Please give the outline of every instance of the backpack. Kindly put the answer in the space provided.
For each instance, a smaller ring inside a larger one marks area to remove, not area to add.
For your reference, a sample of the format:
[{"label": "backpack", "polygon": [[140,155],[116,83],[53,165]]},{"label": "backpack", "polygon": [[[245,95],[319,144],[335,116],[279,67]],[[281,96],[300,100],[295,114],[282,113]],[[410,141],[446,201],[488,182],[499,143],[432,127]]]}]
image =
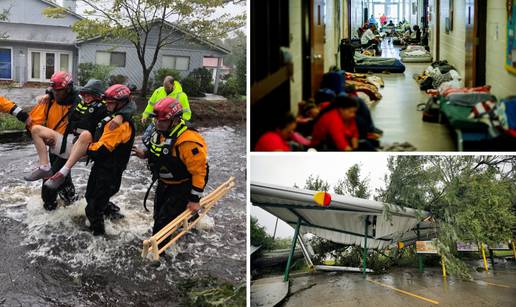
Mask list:
[{"label": "backpack", "polygon": [[426,103],[421,103],[417,105],[418,109],[418,111],[422,111],[422,120],[426,122],[431,122],[435,123],[439,122],[439,118],[440,108],[437,97],[430,97],[427,101]]}]

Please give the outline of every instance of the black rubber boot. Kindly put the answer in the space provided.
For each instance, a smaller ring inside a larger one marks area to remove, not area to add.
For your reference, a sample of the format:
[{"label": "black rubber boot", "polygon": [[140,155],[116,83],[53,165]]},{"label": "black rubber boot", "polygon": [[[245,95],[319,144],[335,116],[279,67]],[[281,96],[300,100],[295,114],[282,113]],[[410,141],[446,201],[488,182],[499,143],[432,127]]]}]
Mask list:
[{"label": "black rubber boot", "polygon": [[45,202],[43,205],[43,206],[47,211],[51,211],[56,209],[57,207],[57,202],[55,201],[53,202]]},{"label": "black rubber boot", "polygon": [[105,217],[111,220],[116,220],[121,219],[125,217],[124,215],[120,213],[120,208],[113,203],[111,202],[109,202],[104,213]]},{"label": "black rubber boot", "polygon": [[104,221],[101,220],[101,221],[96,222],[91,225],[90,228],[92,231],[94,236],[106,235],[105,234],[105,230]]},{"label": "black rubber boot", "polygon": [[74,185],[70,184],[63,187],[58,193],[59,197],[64,201],[65,206],[67,206],[73,203],[77,200],[78,200],[79,196],[76,194]]}]

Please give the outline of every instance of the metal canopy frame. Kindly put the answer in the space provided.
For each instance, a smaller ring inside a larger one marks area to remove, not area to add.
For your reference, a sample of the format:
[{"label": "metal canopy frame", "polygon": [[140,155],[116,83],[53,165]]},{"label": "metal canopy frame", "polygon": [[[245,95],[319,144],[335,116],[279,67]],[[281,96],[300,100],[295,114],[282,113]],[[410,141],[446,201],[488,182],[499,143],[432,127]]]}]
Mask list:
[{"label": "metal canopy frame", "polygon": [[[354,236],[362,237],[364,241],[362,260],[362,273],[365,278],[366,274],[368,249],[367,244],[367,239],[392,242],[395,238],[379,238],[369,235],[369,225],[373,223],[371,217],[379,216],[383,211],[383,208],[379,204],[385,205],[383,203],[355,198],[358,202],[363,201],[364,205],[354,204],[347,207],[338,204],[343,203],[339,200],[337,206],[322,207],[322,206],[312,206],[296,204],[266,202],[258,200],[253,200],[253,188],[262,189],[270,188],[273,195],[272,198],[277,197],[283,193],[290,193],[292,202],[310,202],[316,191],[312,191],[296,189],[295,191],[289,188],[257,183],[251,183],[251,200],[252,204],[262,208],[273,215],[277,216],[288,224],[294,227],[295,232],[292,240],[290,252],[284,274],[284,281],[288,281],[292,261],[298,238],[304,254],[307,253],[306,248],[299,234],[301,226],[316,228]],[[311,223],[298,210],[317,210],[347,212],[355,214],[365,214],[364,223],[364,233],[359,233]],[[391,214],[395,216],[417,218],[416,210],[409,208],[403,208],[395,205],[397,210]],[[282,218],[269,210],[275,208],[286,209],[298,219],[294,221]],[[420,239],[420,230],[427,229],[431,227],[421,228],[420,225],[421,221],[417,223],[417,227],[410,230],[416,232],[417,241]],[[418,255],[419,272],[423,272],[423,257]],[[429,213],[422,211],[422,217],[429,216]],[[313,264],[308,255],[309,263]],[[367,208],[367,203],[373,204]]]}]

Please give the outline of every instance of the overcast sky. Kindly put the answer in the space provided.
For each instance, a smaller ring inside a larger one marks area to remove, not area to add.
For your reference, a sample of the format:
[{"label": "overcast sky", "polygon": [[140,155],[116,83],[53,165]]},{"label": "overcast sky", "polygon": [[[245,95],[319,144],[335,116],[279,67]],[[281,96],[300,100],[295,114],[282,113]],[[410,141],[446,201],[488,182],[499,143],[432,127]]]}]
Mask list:
[{"label": "overcast sky", "polygon": [[[223,13],[228,13],[232,15],[234,15],[241,14],[246,12],[246,5],[244,1],[243,3],[236,5],[238,4],[229,3],[224,6],[224,8],[218,10],[215,16],[221,15]],[[89,6],[83,3],[83,1],[78,0],[77,3],[77,11],[78,13],[82,13],[85,9],[89,8]],[[56,0],[55,2],[60,5],[63,5],[64,0]]]},{"label": "overcast sky", "polygon": [[[358,163],[361,167],[361,173],[369,179],[370,186],[374,192],[375,188],[385,187],[384,176],[387,172],[387,161],[388,155],[380,155],[377,153],[324,153],[320,152],[312,154],[303,152],[303,153],[284,155],[279,154],[273,155],[268,154],[257,156],[255,155],[251,156],[251,181],[256,181],[265,183],[281,185],[291,187],[295,184],[302,188],[308,176],[312,174],[318,175],[332,186],[336,184],[338,180],[345,177],[345,173],[353,164]],[[259,224],[265,227],[266,231],[272,235],[274,231],[276,217],[257,207],[251,206],[251,215],[258,218]],[[276,237],[284,238],[293,236],[293,228],[280,220],[278,226]],[[334,192],[331,188],[330,192]]]}]

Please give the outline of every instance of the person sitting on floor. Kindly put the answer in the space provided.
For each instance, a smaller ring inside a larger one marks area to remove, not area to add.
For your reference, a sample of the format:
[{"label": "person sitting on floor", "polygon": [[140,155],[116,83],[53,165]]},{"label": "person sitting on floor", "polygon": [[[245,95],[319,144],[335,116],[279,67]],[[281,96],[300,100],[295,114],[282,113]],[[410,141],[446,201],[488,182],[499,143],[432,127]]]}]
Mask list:
[{"label": "person sitting on floor", "polygon": [[299,112],[296,118],[297,126],[296,131],[300,133],[300,134],[304,136],[308,136],[312,135],[313,127],[315,118],[319,115],[319,109],[314,101],[303,101],[299,103]]},{"label": "person sitting on floor", "polygon": [[359,144],[359,133],[357,127],[355,118],[358,107],[358,98],[340,94],[331,105],[327,107],[321,112],[316,120],[314,127],[310,146],[318,150],[335,151],[351,151],[357,149]]},{"label": "person sitting on floor", "polygon": [[296,128],[296,119],[290,112],[283,117],[279,119],[275,126],[274,130],[266,132],[261,136],[256,144],[255,149],[257,151],[292,151],[291,145],[287,142],[291,139],[293,133]]},{"label": "person sitting on floor", "polygon": [[419,44],[421,40],[421,33],[420,29],[418,25],[414,25],[413,27],[413,31],[411,32],[410,37],[408,40],[409,43],[415,44]]},{"label": "person sitting on floor", "polygon": [[318,110],[321,111],[327,107],[333,102],[336,97],[336,93],[332,89],[324,88],[320,88],[316,93],[314,98],[316,106],[320,109]]},{"label": "person sitting on floor", "polygon": [[361,44],[364,49],[366,49],[372,46],[374,47],[374,48],[377,52],[378,55],[379,51],[379,45],[380,41],[374,33],[376,30],[376,25],[374,24],[370,24],[368,29],[362,34],[361,39]]}]

